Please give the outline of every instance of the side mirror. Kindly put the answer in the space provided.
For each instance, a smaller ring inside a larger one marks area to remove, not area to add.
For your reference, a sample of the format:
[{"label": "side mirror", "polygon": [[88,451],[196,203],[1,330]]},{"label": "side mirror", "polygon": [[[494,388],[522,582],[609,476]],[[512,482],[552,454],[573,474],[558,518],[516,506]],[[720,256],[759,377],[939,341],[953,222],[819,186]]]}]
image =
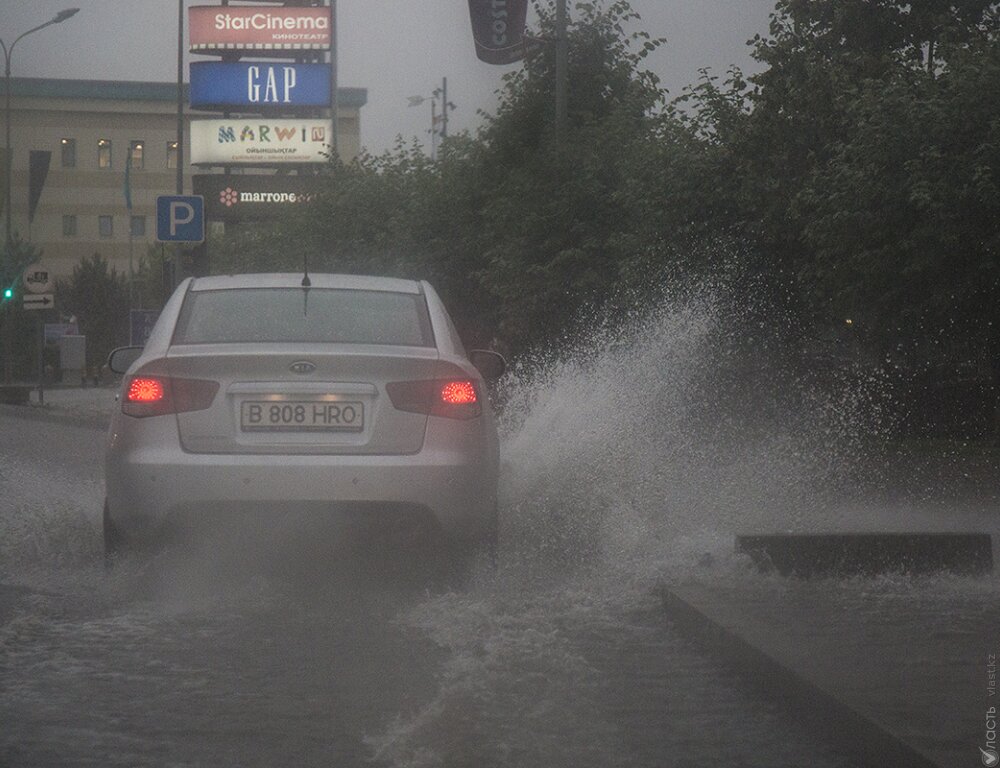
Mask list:
[{"label": "side mirror", "polygon": [[108,366],[111,371],[117,374],[124,374],[139,357],[143,350],[143,346],[126,346],[114,349],[109,355],[108,360]]},{"label": "side mirror", "polygon": [[469,358],[472,363],[480,372],[487,381],[494,381],[500,378],[506,370],[506,360],[499,354],[492,351],[478,349],[470,351]]}]

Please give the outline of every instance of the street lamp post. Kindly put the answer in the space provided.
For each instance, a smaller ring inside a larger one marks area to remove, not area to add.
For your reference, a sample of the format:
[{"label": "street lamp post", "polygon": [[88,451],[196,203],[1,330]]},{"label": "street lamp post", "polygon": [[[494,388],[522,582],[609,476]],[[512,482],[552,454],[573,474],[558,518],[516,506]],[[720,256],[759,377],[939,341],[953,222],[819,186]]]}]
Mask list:
[{"label": "street lamp post", "polygon": [[[431,127],[428,131],[431,135],[431,160],[437,160],[437,140],[440,135],[442,140],[448,137],[448,113],[456,109],[456,105],[447,99],[447,76],[442,79],[442,87],[433,90],[431,97],[419,96],[407,96],[410,107],[420,106],[427,101],[431,101]],[[439,99],[441,103],[441,116],[439,119],[437,108]],[[437,128],[440,122],[441,128]]]},{"label": "street lamp post", "polygon": [[[71,8],[58,12],[54,18],[19,35],[8,47],[0,38],[0,47],[3,51],[5,62],[4,74],[5,84],[5,140],[4,151],[5,183],[4,188],[5,232],[5,245],[4,262],[0,272],[3,279],[3,287],[6,288],[14,277],[12,222],[12,165],[11,140],[11,59],[14,48],[21,39],[48,26],[63,22],[76,14],[80,8]],[[10,364],[11,346],[9,312],[8,304],[4,327],[4,384],[10,383]]]}]

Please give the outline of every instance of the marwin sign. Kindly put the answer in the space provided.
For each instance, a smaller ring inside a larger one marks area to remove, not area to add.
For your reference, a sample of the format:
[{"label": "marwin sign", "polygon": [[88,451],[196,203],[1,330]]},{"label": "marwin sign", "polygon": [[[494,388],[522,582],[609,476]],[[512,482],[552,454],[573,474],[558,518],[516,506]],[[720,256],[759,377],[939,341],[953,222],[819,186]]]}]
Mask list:
[{"label": "marwin sign", "polygon": [[263,165],[299,163],[326,163],[330,152],[331,120],[313,119],[265,119],[193,120],[190,125],[191,143],[191,164],[196,165],[238,165],[242,164]]}]

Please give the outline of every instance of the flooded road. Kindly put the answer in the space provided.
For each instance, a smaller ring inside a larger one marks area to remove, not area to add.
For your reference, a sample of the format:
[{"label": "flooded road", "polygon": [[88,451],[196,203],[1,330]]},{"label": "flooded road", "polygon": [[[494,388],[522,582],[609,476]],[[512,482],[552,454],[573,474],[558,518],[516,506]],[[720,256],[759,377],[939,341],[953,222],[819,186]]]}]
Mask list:
[{"label": "flooded road", "polygon": [[461,593],[406,583],[368,583],[341,571],[319,579],[316,568],[290,578],[254,563],[220,563],[169,557],[104,572],[98,531],[101,432],[10,415],[1,413],[0,492],[4,501],[0,607],[0,766],[386,765],[407,766],[697,766],[716,759],[747,766],[851,766],[850,761],[798,728],[788,715],[757,695],[676,633],[651,592],[616,568],[548,564],[535,557],[537,542],[506,541],[506,564],[497,575],[482,573]]},{"label": "flooded road", "polygon": [[[542,363],[521,362],[496,395],[502,406],[500,569],[480,569],[461,591],[421,578],[371,578],[363,559],[310,559],[290,564],[213,549],[194,558],[178,552],[104,571],[98,529],[102,499],[101,430],[0,412],[0,766],[327,766],[591,768],[698,768],[714,764],[779,768],[854,766],[849,734],[805,731],[792,714],[681,634],[655,594],[659,584],[704,582],[736,600],[747,592],[765,606],[773,589],[802,617],[824,600],[885,627],[906,626],[914,598],[927,593],[944,630],[996,595],[995,582],[914,587],[907,581],[887,595],[863,581],[798,588],[757,577],[733,552],[734,533],[881,528],[997,530],[995,508],[981,505],[967,511],[875,509],[851,493],[879,470],[863,453],[870,402],[855,378],[831,394],[769,360],[768,339],[747,338],[747,317],[696,293],[610,329],[595,321],[593,331]],[[866,655],[864,621],[853,638],[828,630],[829,643]],[[907,700],[903,706],[919,714],[937,693],[932,687],[927,700]]]}]

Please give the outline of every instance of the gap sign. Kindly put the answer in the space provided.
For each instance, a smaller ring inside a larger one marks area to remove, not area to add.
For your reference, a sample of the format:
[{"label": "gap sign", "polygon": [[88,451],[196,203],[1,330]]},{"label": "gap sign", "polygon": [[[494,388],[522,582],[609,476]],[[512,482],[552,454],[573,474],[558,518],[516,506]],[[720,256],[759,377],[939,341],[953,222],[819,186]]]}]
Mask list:
[{"label": "gap sign", "polygon": [[309,64],[246,62],[198,62],[190,64],[190,105],[194,108],[212,109],[231,106],[250,106],[261,107],[274,106],[329,107],[331,94],[331,72],[328,64]]}]

